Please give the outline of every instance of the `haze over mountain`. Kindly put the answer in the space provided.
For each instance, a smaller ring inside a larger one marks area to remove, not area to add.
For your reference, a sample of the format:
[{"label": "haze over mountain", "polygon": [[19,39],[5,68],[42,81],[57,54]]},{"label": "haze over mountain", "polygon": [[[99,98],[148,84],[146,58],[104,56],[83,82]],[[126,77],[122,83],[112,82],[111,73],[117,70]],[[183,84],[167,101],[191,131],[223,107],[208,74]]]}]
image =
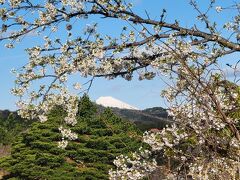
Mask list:
[{"label": "haze over mountain", "polygon": [[104,96],[100,97],[96,100],[96,104],[101,105],[105,107],[113,107],[123,109],[140,110],[139,109],[122,101],[117,99],[110,96],[108,96],[102,97]]}]

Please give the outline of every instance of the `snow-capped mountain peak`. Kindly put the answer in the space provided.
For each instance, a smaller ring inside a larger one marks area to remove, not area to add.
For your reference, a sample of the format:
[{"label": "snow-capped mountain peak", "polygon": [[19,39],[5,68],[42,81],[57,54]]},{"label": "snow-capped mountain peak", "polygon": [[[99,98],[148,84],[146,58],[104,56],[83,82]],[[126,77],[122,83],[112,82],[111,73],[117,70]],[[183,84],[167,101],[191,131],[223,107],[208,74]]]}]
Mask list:
[{"label": "snow-capped mountain peak", "polygon": [[114,107],[122,109],[128,109],[137,110],[139,109],[126,103],[114,98],[110,96],[106,96],[104,97],[99,97],[96,101],[96,103],[105,107]]}]

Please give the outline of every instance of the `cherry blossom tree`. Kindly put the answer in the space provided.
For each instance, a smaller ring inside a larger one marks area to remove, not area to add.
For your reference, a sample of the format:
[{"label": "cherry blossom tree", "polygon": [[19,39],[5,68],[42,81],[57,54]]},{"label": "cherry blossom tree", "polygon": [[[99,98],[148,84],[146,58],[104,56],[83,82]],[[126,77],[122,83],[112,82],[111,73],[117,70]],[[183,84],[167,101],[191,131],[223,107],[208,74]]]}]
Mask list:
[{"label": "cherry blossom tree", "polygon": [[[78,96],[73,94],[66,86],[68,79],[71,75],[79,73],[83,77],[90,77],[89,82],[72,84],[80,92],[88,91],[95,78],[102,77],[110,79],[121,77],[130,81],[135,74],[140,80],[157,78],[164,75],[169,79],[167,83],[169,88],[161,92],[169,104],[169,113],[173,118],[175,123],[159,132],[146,132],[143,136],[143,141],[150,145],[152,153],[146,150],[137,151],[130,157],[119,156],[115,161],[116,169],[110,171],[110,178],[115,179],[123,178],[138,179],[152,172],[157,166],[152,154],[163,153],[165,158],[170,158],[177,163],[169,168],[169,178],[219,179],[240,179],[240,164],[239,160],[240,150],[240,124],[239,117],[240,89],[237,84],[239,80],[237,77],[238,59],[224,61],[226,56],[231,55],[238,56],[240,49],[240,4],[233,1],[226,7],[217,6],[217,1],[211,0],[206,8],[199,8],[198,1],[190,0],[189,3],[198,14],[196,23],[190,27],[181,26],[179,19],[172,23],[166,21],[167,10],[162,9],[158,20],[151,19],[147,11],[145,16],[141,16],[132,11],[132,3],[122,0],[55,0],[41,1],[19,0],[0,0],[1,34],[0,41],[10,41],[4,45],[8,48],[12,48],[28,34],[34,34],[43,38],[44,42],[26,50],[29,56],[29,62],[19,70],[13,70],[17,77],[16,87],[12,89],[12,93],[20,98],[17,104],[20,108],[19,113],[24,118],[37,118],[42,122],[46,121],[48,112],[56,105],[62,105],[66,111],[65,125],[58,128],[63,135],[63,141],[58,143],[63,149],[67,144],[67,140],[77,139],[77,135],[68,128],[76,124],[76,116],[78,109]],[[76,24],[83,21],[91,16],[120,21],[126,24],[117,38],[112,35],[104,36],[97,31],[98,24],[86,25],[84,32],[76,31]],[[230,11],[236,13],[223,24],[212,21],[209,15],[214,12],[220,14],[225,11]],[[225,62],[236,77],[232,80],[226,76],[225,71],[221,66]],[[48,84],[44,83],[39,85],[37,90],[31,88],[34,83],[41,83],[44,79],[48,79]],[[60,32],[66,32],[66,36],[54,38],[50,35]]]}]

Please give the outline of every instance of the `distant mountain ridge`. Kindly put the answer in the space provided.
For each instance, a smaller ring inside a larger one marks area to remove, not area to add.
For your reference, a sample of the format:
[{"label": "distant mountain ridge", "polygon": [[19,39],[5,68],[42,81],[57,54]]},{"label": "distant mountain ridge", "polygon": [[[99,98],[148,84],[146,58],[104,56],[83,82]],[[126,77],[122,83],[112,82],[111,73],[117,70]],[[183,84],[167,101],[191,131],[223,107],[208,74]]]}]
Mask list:
[{"label": "distant mountain ridge", "polygon": [[[149,108],[142,110],[130,109],[126,109],[114,107],[108,107],[116,114],[123,118],[135,123],[141,130],[148,130],[152,128],[157,128],[161,129],[167,125],[172,123],[173,122],[171,117],[169,117],[167,112],[165,108],[159,107],[155,107]],[[21,119],[17,114],[17,112],[15,111],[4,110],[0,110],[0,118],[3,119],[7,119],[11,114],[17,119]],[[100,112],[104,111],[107,107],[97,104],[98,110]],[[23,122],[26,123],[26,122],[27,121]]]},{"label": "distant mountain ridge", "polygon": [[156,116],[164,118],[170,118],[168,116],[167,109],[160,107],[151,107],[153,108],[148,108],[142,111],[149,114],[150,114],[154,116]]},{"label": "distant mountain ridge", "polygon": [[172,123],[172,121],[170,117],[168,117],[168,114],[165,108],[159,107],[148,108],[144,110],[140,110],[137,108],[127,103],[117,99],[110,96],[105,96],[107,97],[101,97],[96,100],[96,103],[99,107],[99,109],[110,108],[115,113],[121,117],[129,120],[135,123],[139,128],[143,130],[147,130],[153,128],[159,128],[161,129],[167,125]]},{"label": "distant mountain ridge", "polygon": [[[166,109],[159,107],[148,108],[144,110],[140,110],[124,109],[113,107],[109,107],[113,112],[123,118],[135,123],[141,130],[148,130],[154,128],[162,129],[163,128],[167,125],[173,123],[172,118],[168,116]],[[103,107],[102,105],[97,105],[100,112],[103,111],[107,107]]]},{"label": "distant mountain ridge", "polygon": [[13,113],[11,111],[7,110],[0,110],[0,117],[4,119],[7,119],[10,114],[11,113]]}]

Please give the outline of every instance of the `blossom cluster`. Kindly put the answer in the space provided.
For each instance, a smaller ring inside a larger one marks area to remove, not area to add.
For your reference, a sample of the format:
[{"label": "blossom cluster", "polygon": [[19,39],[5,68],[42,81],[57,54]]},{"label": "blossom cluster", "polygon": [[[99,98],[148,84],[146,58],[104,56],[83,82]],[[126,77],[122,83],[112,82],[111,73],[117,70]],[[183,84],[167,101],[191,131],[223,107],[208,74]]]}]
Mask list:
[{"label": "blossom cluster", "polygon": [[189,166],[190,167],[189,174],[190,174],[196,179],[202,179],[200,178],[209,179],[238,179],[239,176],[236,172],[238,171],[239,165],[239,161],[235,161],[227,158],[221,157],[215,157],[209,162],[204,162],[204,159],[197,159],[194,163]]},{"label": "blossom cluster", "polygon": [[164,147],[167,147],[172,148],[177,145],[178,145],[181,140],[186,139],[187,134],[183,131],[182,132],[180,131],[179,130],[175,124],[174,124],[170,127],[165,128],[158,132],[150,132],[148,131],[144,133],[143,138],[143,142],[144,142],[150,145],[153,151],[158,151],[164,149]]},{"label": "blossom cluster", "polygon": [[148,150],[144,150],[140,148],[140,152],[135,152],[130,155],[132,156],[125,156],[121,155],[116,158],[113,163],[116,167],[116,169],[115,170],[111,169],[109,172],[109,178],[113,180],[122,179],[129,179],[134,180],[141,179],[147,175],[145,174],[150,174],[156,169],[157,165],[156,161],[155,160],[150,158],[151,156],[151,152]]},{"label": "blossom cluster", "polygon": [[61,131],[62,136],[62,140],[58,142],[58,147],[63,149],[67,147],[68,143],[68,140],[75,140],[79,137],[78,136],[77,134],[73,132],[69,129],[63,128],[62,126],[60,127],[59,128],[60,133]]}]

